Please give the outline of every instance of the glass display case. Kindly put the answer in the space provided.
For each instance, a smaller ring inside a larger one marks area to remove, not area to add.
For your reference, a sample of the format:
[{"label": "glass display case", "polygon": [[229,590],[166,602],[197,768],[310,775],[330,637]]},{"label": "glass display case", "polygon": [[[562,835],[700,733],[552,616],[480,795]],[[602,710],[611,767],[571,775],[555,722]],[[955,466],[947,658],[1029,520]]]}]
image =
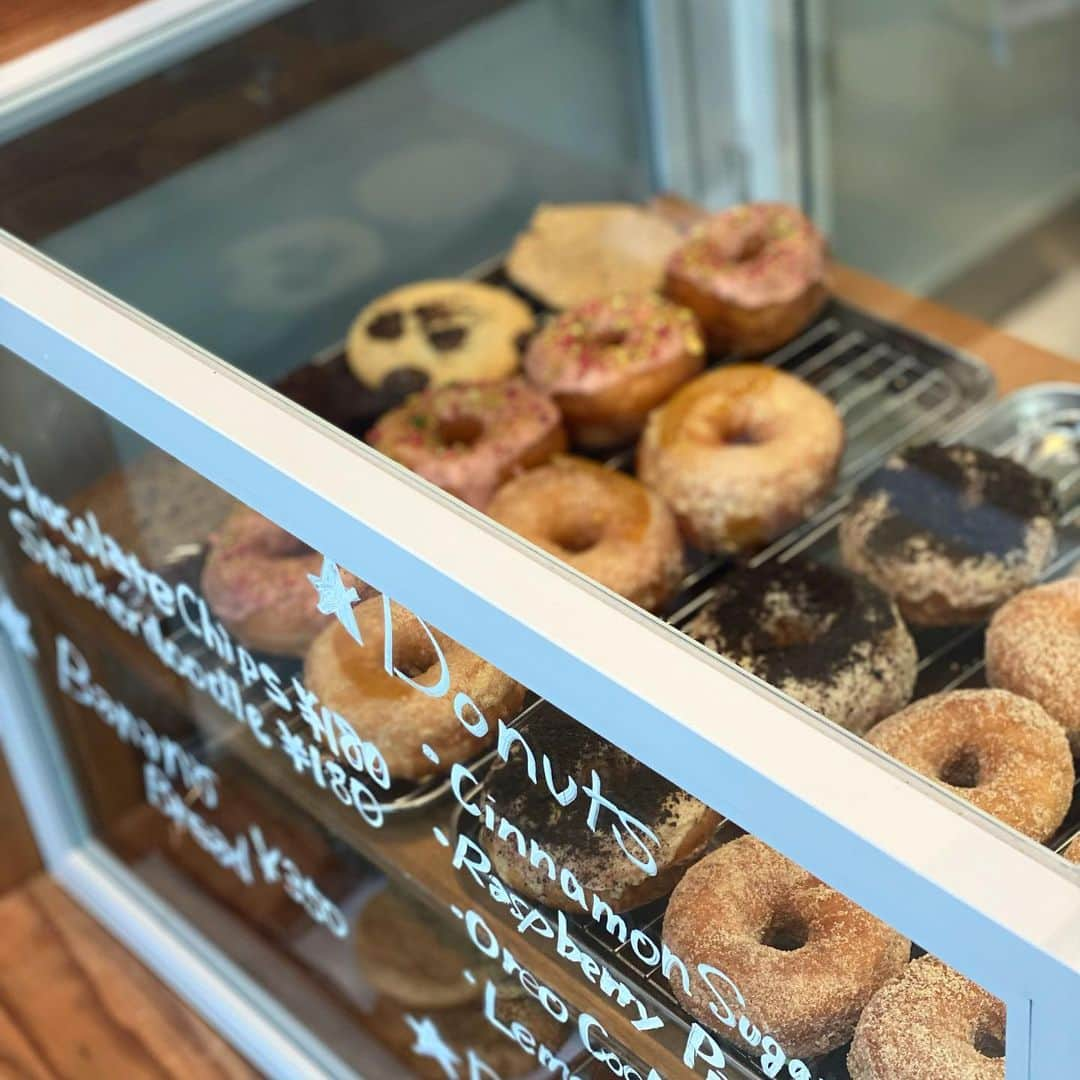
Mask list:
[{"label": "glass display case", "polygon": [[[821,168],[822,146],[850,164],[850,110],[825,127],[821,41],[845,36],[858,15],[807,5],[552,1],[364,4],[256,5],[143,44],[140,62],[92,86],[71,75],[0,112],[0,225],[0,704],[6,748],[52,873],[269,1076],[873,1080],[1067,1077],[1080,1059],[1071,1006],[1080,985],[1080,804],[1074,798],[1080,712],[1080,385],[1072,365],[921,302],[844,264],[858,255],[858,213]],[[916,209],[880,190],[881,213],[937,213],[953,187],[904,193]],[[941,261],[912,228],[889,277]],[[1059,193],[1072,166],[1050,161]]]}]

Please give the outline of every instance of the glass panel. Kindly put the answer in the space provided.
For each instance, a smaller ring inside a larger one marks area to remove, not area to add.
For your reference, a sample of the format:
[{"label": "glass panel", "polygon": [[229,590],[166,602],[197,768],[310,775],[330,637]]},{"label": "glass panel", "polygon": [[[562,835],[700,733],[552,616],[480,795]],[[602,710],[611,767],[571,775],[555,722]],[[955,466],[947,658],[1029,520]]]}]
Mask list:
[{"label": "glass panel", "polygon": [[[323,1045],[364,1075],[530,1077],[545,1069],[572,1075],[835,1078],[861,1075],[859,1061],[999,1060],[1004,1051],[1004,1006],[927,956],[910,963],[911,943],[704,804],[287,534],[8,353],[0,374],[13,402],[34,401],[35,409],[7,408],[0,445],[0,489],[5,501],[3,623],[7,638],[36,668],[93,832],[133,873],[295,1014]],[[929,993],[942,1003],[942,1030],[925,1029],[920,1004]],[[802,639],[804,623],[780,603],[772,605],[791,642]],[[68,455],[47,433],[59,428],[79,435]]]}]

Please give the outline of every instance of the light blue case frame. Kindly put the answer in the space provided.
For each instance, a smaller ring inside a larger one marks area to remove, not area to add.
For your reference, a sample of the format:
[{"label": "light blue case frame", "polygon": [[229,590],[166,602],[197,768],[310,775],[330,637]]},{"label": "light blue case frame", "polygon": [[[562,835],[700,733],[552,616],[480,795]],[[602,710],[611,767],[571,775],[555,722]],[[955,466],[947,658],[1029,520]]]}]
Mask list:
[{"label": "light blue case frame", "polygon": [[[1080,882],[1060,858],[1034,846],[653,619],[567,570],[542,553],[82,281],[10,238],[0,238],[0,344],[350,569],[747,828],[1006,1001],[1008,1079],[1080,1076]],[[85,835],[76,806],[55,793],[56,763],[30,681],[8,661],[0,692],[12,714],[4,735],[49,864],[74,892],[271,1075],[346,1074],[343,1065],[320,1051],[264,992],[207,952],[192,935],[169,929],[159,907]]]}]

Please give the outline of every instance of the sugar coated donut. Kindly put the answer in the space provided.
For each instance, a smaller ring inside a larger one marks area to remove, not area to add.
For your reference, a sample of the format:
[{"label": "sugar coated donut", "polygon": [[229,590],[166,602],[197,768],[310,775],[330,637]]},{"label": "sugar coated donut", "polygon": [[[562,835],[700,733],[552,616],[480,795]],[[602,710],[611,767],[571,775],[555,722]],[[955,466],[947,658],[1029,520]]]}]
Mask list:
[{"label": "sugar coated donut", "polygon": [[[878,988],[901,973],[910,953],[910,943],[879,920],[756,838],[745,836],[721,846],[690,868],[673,892],[663,921],[663,943],[693,971],[706,964],[724,975],[738,990],[738,1007],[749,1024],[738,1028],[743,1040],[759,1044],[763,1035],[772,1035],[789,1057],[807,1058],[823,1054],[849,1041],[862,1010]],[[674,968],[669,978],[676,998],[701,1023],[739,1042],[731,1009],[723,1010],[705,984],[690,993]],[[731,1006],[735,995],[728,985],[724,995]]]},{"label": "sugar coated donut", "polygon": [[995,613],[986,636],[987,676],[992,686],[1012,691],[1037,702],[1064,728],[1075,750],[1080,750],[1080,578],[1073,577],[1035,587],[1018,594]]},{"label": "sugar coated donut", "polygon": [[[619,808],[653,832],[655,841],[636,832],[621,839],[612,826],[590,827],[589,800],[579,797],[563,806],[543,783],[530,782],[524,749],[515,741],[505,759],[492,769],[486,791],[500,818],[516,828],[483,828],[480,838],[499,877],[516,892],[557,908],[580,912],[581,906],[560,883],[565,869],[580,886],[619,912],[632,909],[667,893],[689,863],[704,849],[720,822],[719,815],[611,743],[554,709],[529,728],[529,740],[538,756],[543,753],[559,790],[569,789],[569,782],[587,781],[595,769],[607,789],[618,793]],[[656,864],[655,875],[627,856],[627,850],[643,860],[646,848]],[[536,857],[534,844],[548,854],[548,859]]]},{"label": "sugar coated donut", "polygon": [[832,486],[844,444],[843,424],[831,401],[795,377],[767,366],[744,364],[719,368],[693,379],[650,415],[638,450],[638,473],[642,480],[661,494],[672,507],[688,540],[706,551],[729,551],[757,547],[803,519]]},{"label": "sugar coated donut", "polygon": [[[302,656],[314,638],[332,618],[317,611],[315,593],[307,575],[319,575],[323,556],[251,508],[240,506],[230,513],[220,528],[209,537],[208,551],[201,578],[201,591],[211,609],[236,638],[248,648],[279,655]],[[341,575],[346,587],[356,588],[361,599],[372,596],[375,590],[344,570]]]},{"label": "sugar coated donut", "polygon": [[670,298],[696,312],[712,350],[756,356],[771,351],[797,335],[819,311],[828,297],[825,285],[826,253],[825,240],[807,217],[794,207],[777,203],[759,203],[737,206],[714,214],[697,224],[667,263],[664,291]]},{"label": "sugar coated donut", "polygon": [[1005,1080],[1005,1005],[987,992],[929,954],[912,961],[897,980],[878,990],[860,1017],[846,1062],[853,1080]]},{"label": "sugar coated donut", "polygon": [[639,433],[649,411],[704,368],[704,341],[692,313],[652,293],[619,293],[583,302],[557,316],[530,341],[524,360],[525,375],[536,385],[552,396],[562,412],[575,442],[588,448],[615,445]]},{"label": "sugar coated donut", "polygon": [[1017,591],[1033,583],[1051,560],[1055,547],[1055,501],[1051,484],[1019,464],[973,446],[928,444],[909,448],[897,454],[860,484],[838,533],[845,564],[894,596],[906,621],[921,625],[952,625],[981,621]]},{"label": "sugar coated donut", "polygon": [[346,342],[346,354],[351,372],[367,386],[377,389],[390,374],[406,369],[419,371],[434,387],[461,381],[495,380],[511,375],[519,367],[521,341],[534,329],[534,316],[528,305],[509,291],[481,283],[451,279],[418,282],[395,289],[366,306],[353,323]]},{"label": "sugar coated donut", "polygon": [[1038,704],[1004,690],[959,690],[926,697],[880,723],[869,732],[868,741],[1006,824],[1041,842],[1049,838],[1062,822],[1070,804],[1074,779],[1074,767],[1068,741],[1061,727]]},{"label": "sugar coated donut", "polygon": [[861,733],[911,700],[917,672],[917,650],[891,599],[877,588],[824,565],[797,560],[780,563],[774,560],[755,569],[741,570],[725,576],[711,598],[683,628],[687,634],[840,725]]},{"label": "sugar coated donut", "polygon": [[[449,771],[453,764],[475,755],[493,736],[497,719],[510,719],[521,709],[524,687],[440,632],[431,628],[434,643],[418,618],[398,606],[391,607],[393,665],[422,686],[436,685],[443,671],[435,645],[440,649],[452,682],[446,695],[432,698],[400,678],[388,674],[384,667],[385,629],[383,600],[378,596],[353,608],[363,643],[361,647],[336,620],[314,640],[304,662],[305,685],[326,705],[350,721],[360,738],[373,743],[382,754],[393,780],[417,780]],[[470,734],[456,716],[453,702],[457,692],[465,692],[489,721],[491,734],[483,739]],[[433,750],[439,762],[435,763],[422,751],[425,744]]]},{"label": "sugar coated donut", "polygon": [[507,481],[497,492],[487,508],[489,516],[558,557],[573,568],[647,609],[655,610],[670,598],[684,571],[683,548],[675,520],[666,503],[634,478],[584,459],[562,456]]},{"label": "sugar coated donut", "polygon": [[551,400],[520,378],[501,382],[457,384],[440,388],[432,388],[411,396],[402,406],[386,414],[368,433],[367,440],[377,449],[470,504],[483,510],[498,486],[519,471],[540,464],[567,447],[559,411]]}]

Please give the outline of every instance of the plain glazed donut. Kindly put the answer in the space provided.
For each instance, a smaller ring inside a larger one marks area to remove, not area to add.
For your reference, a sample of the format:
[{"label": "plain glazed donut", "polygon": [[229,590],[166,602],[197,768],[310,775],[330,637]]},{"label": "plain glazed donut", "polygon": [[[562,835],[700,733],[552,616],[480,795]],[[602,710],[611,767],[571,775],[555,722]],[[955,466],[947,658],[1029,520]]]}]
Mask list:
[{"label": "plain glazed donut", "polygon": [[[302,656],[313,639],[333,618],[318,612],[316,595],[307,575],[319,575],[323,560],[321,555],[254,510],[243,506],[234,509],[219,529],[209,537],[208,551],[201,578],[201,591],[212,611],[239,641],[248,648],[283,656]],[[356,588],[361,599],[373,596],[375,590],[344,570],[340,574],[346,587]]]},{"label": "plain glazed donut", "polygon": [[[611,826],[589,827],[589,800],[579,797],[564,806],[543,785],[530,782],[522,744],[515,741],[505,759],[492,768],[486,791],[499,816],[515,826],[515,830],[481,830],[480,838],[498,876],[516,892],[556,908],[581,912],[581,907],[559,886],[563,869],[573,875],[577,883],[616,911],[627,911],[666,894],[691,862],[701,853],[721,821],[718,814],[614,745],[565,715],[553,710],[529,729],[529,739],[537,754],[544,754],[557,784],[562,788],[570,777],[585,782],[594,769],[608,790],[616,792],[620,809],[651,829],[658,840],[647,842],[658,872],[652,875],[626,855]],[[550,856],[550,861],[533,857],[533,842]],[[624,840],[627,850],[638,851],[634,839]]]},{"label": "plain glazed donut", "polygon": [[[382,754],[393,780],[416,780],[448,772],[452,764],[472,757],[493,739],[497,719],[511,719],[521,708],[525,688],[436,629],[431,629],[451,676],[449,692],[436,699],[384,671],[384,604],[378,596],[353,608],[364,645],[358,645],[339,622],[333,622],[315,639],[305,659],[304,675],[307,688],[318,696],[322,704],[348,719],[361,739],[371,742]],[[402,608],[391,606],[394,665],[417,683],[428,686],[438,683],[442,670],[436,651],[420,620]],[[489,722],[490,732],[483,740],[470,734],[456,716],[453,703],[457,692],[466,692]],[[439,760],[435,764],[422,750],[426,743]]]},{"label": "plain glazed donut", "polygon": [[731,572],[720,582],[711,598],[683,628],[685,633],[839,725],[860,733],[909,702],[916,682],[918,651],[890,598],[873,586],[827,566],[794,559],[783,563],[773,560],[756,568]]},{"label": "plain glazed donut", "polygon": [[687,240],[675,251],[667,265],[664,290],[670,298],[696,312],[712,350],[748,356],[770,352],[794,337],[812,320],[828,298],[825,283],[825,240],[811,222],[797,208],[777,203],[758,203],[733,207],[712,215],[692,228]]},{"label": "plain glazed donut", "polygon": [[559,411],[551,400],[520,378],[502,382],[457,384],[420,392],[384,416],[368,433],[367,440],[378,450],[475,507],[483,509],[498,486],[519,471],[541,464],[567,447]]},{"label": "plain glazed donut", "polygon": [[900,977],[875,993],[858,1022],[847,1060],[852,1080],[1005,1080],[1005,1005],[933,956],[925,955],[911,962]]},{"label": "plain glazed donut", "polygon": [[650,415],[638,450],[638,475],[671,505],[689,542],[705,551],[730,551],[757,547],[803,519],[832,486],[844,444],[844,426],[830,400],[797,378],[767,366],[744,364],[722,367],[694,379]]},{"label": "plain glazed donut", "polygon": [[1080,750],[1080,578],[1074,577],[1030,589],[1015,596],[995,613],[986,636],[986,656],[988,680],[992,686],[1011,691],[1038,702],[1065,730],[1075,750]]},{"label": "plain glazed donut", "polygon": [[573,568],[647,609],[655,610],[670,598],[684,571],[683,549],[674,517],[662,500],[633,478],[581,458],[557,457],[550,463],[525,472],[500,487],[486,511],[495,520],[558,557]]},{"label": "plain glazed donut", "polygon": [[1051,484],[1015,462],[972,446],[928,444],[909,448],[895,455],[860,484],[838,532],[842,556],[847,566],[894,596],[907,622],[931,626],[980,622],[1017,591],[1034,583],[1055,552],[1055,501]]},{"label": "plain glazed donut", "polygon": [[[706,964],[723,973],[740,990],[739,1009],[762,1036],[772,1035],[789,1057],[808,1058],[823,1054],[849,1041],[862,1010],[878,988],[901,973],[910,955],[910,943],[875,917],[754,837],[744,836],[718,848],[688,870],[670,898],[663,924],[663,943],[693,971]],[[739,1043],[738,1033],[725,1026],[729,1017],[710,1007],[715,1000],[705,985],[690,994],[679,975],[669,976],[675,997],[699,1022]]]},{"label": "plain glazed donut", "polygon": [[650,410],[671,395],[678,387],[702,370],[705,361],[703,341],[693,313],[651,293],[621,294],[592,299],[557,316],[532,338],[524,359],[525,374],[534,384],[552,396],[563,414],[575,444],[598,449],[624,441],[640,431]]},{"label": "plain glazed donut", "polygon": [[868,741],[906,765],[1022,833],[1041,842],[1049,838],[1063,821],[1070,803],[1074,781],[1074,768],[1068,741],[1061,727],[1036,703],[1003,690],[960,690],[933,695],[917,702],[877,725],[867,736]]}]

